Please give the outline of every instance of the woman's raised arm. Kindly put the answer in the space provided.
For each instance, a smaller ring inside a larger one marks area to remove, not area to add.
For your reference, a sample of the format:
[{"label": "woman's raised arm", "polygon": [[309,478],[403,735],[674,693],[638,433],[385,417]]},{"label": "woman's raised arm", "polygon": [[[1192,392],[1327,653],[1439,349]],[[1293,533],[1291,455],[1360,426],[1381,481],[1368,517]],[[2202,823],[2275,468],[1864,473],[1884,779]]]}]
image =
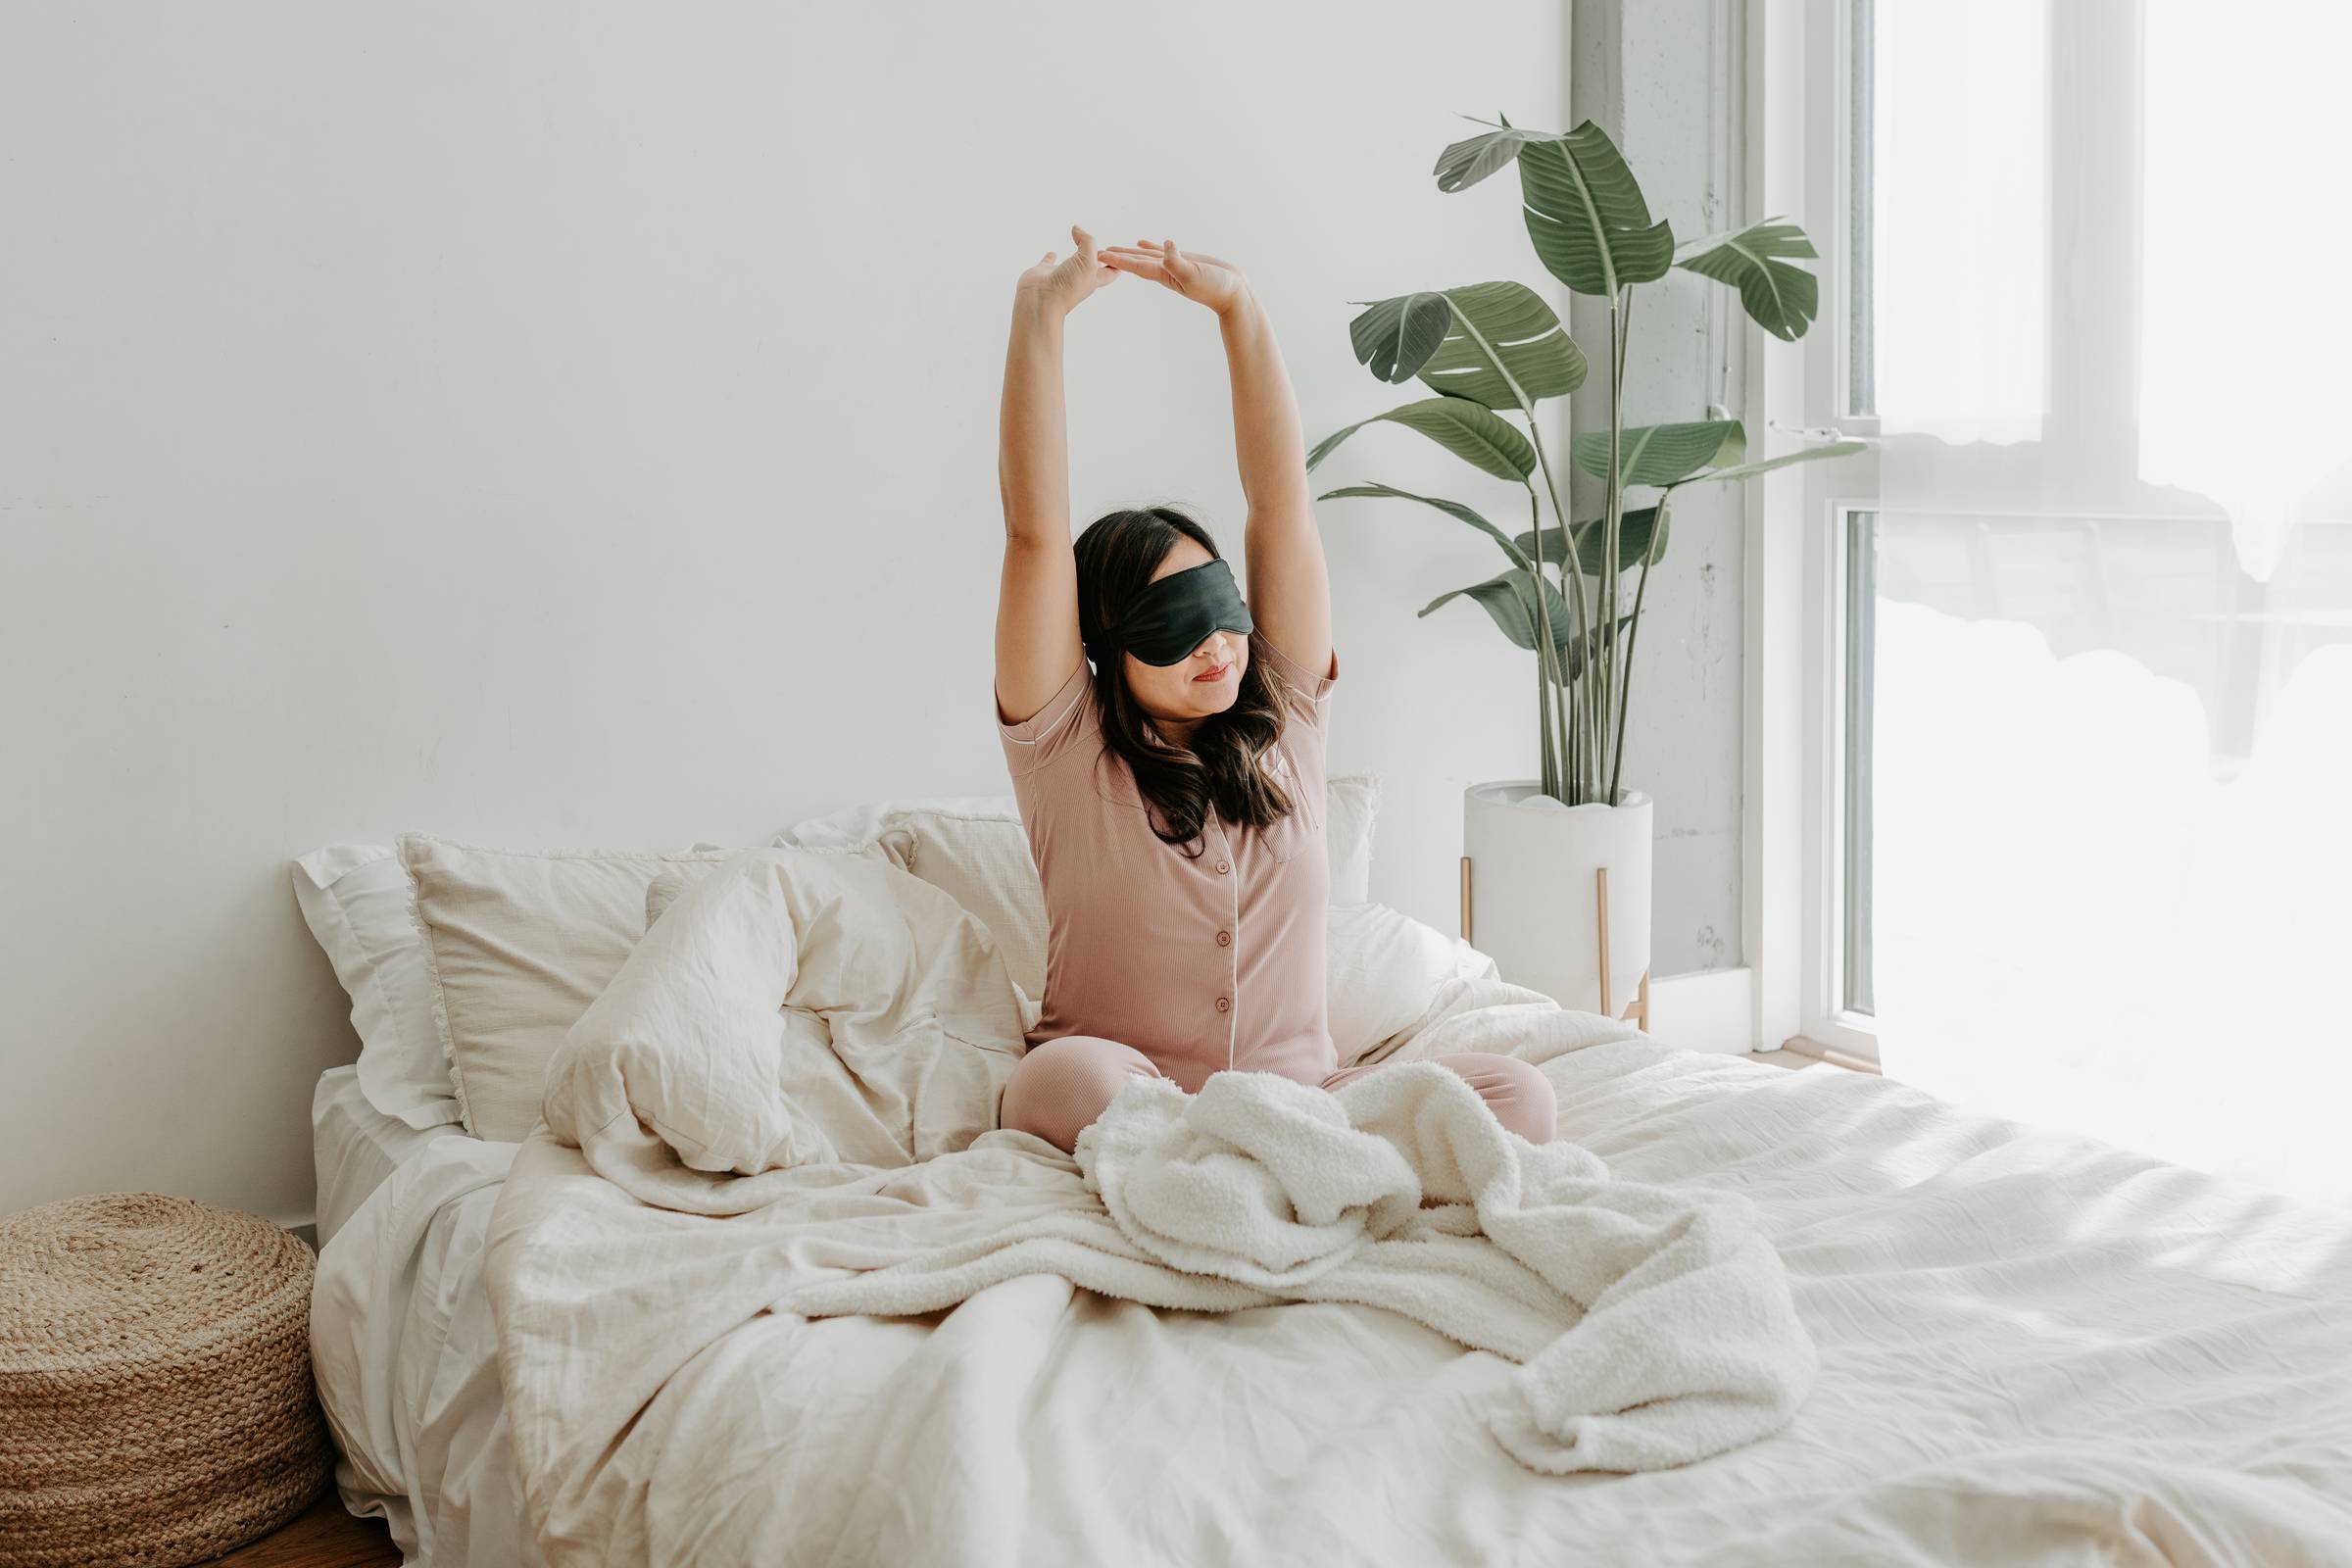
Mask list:
[{"label": "woman's raised arm", "polygon": [[1059,262],[1052,251],[1021,275],[1016,290],[1001,403],[1000,480],[1005,538],[996,633],[995,685],[1000,719],[1016,724],[1034,715],[1059,690],[1082,661],[1068,490],[1063,334],[1067,314],[1117,274],[1098,260],[1091,234],[1073,226],[1074,252]]},{"label": "woman's raised arm", "polygon": [[1219,319],[1231,383],[1237,461],[1248,506],[1245,545],[1250,612],[1270,643],[1311,673],[1322,676],[1330,665],[1332,651],[1330,597],[1324,554],[1313,516],[1301,427],[1295,397],[1267,314],[1238,268],[1214,257],[1180,251],[1173,241],[1104,248],[1102,259],[1113,268],[1148,277],[1213,310]]}]

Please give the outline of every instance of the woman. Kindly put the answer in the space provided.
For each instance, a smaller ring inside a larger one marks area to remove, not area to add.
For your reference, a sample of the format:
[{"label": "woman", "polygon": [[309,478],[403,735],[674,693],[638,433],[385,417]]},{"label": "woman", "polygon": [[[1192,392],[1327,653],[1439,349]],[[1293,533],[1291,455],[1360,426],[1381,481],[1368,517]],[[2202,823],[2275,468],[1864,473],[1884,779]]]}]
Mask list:
[{"label": "woman", "polygon": [[[1005,754],[1045,894],[1051,936],[1044,1012],[1004,1092],[1001,1121],[1068,1151],[1132,1075],[1166,1076],[1191,1093],[1218,1070],[1263,1070],[1332,1089],[1374,1067],[1339,1070],[1326,1017],[1325,736],[1336,668],[1324,560],[1311,510],[1296,404],[1266,313],[1233,265],[1163,242],[1102,248],[1074,227],[1075,252],[1059,260],[1050,251],[1018,280],[1001,414],[1001,481],[1007,532],[996,638],[996,695]],[[1214,313],[1227,351],[1239,466],[1249,509],[1244,545],[1250,593],[1246,605],[1207,531],[1172,508],[1112,512],[1070,542],[1061,338],[1067,314],[1124,272],[1155,282]],[[1510,1057],[1463,1054],[1441,1059],[1474,1086],[1504,1125],[1536,1142],[1554,1135],[1553,1094],[1535,1067]]]}]

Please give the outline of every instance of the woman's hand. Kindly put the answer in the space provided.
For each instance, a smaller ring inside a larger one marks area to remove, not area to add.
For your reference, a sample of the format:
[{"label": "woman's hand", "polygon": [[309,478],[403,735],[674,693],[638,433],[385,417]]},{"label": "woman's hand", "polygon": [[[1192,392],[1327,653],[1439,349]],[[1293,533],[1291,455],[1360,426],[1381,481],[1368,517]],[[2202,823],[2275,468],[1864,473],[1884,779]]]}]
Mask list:
[{"label": "woman's hand", "polygon": [[1134,246],[1112,246],[1102,251],[1102,259],[1108,267],[1155,281],[1190,300],[1204,305],[1222,318],[1249,295],[1247,280],[1235,265],[1204,254],[1181,252],[1172,239],[1160,242],[1140,241]]},{"label": "woman's hand", "polygon": [[1075,224],[1070,231],[1076,249],[1067,257],[1057,261],[1054,251],[1047,251],[1040,261],[1020,275],[1015,298],[1034,303],[1057,316],[1065,316],[1119,273],[1098,257],[1093,236]]}]

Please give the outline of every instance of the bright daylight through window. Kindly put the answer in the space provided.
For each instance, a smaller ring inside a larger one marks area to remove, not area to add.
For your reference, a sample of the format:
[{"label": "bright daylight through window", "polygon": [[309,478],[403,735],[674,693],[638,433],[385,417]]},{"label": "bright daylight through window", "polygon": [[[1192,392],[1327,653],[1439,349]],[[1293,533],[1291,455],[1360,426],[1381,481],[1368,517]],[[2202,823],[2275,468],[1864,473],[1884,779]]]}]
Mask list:
[{"label": "bright daylight through window", "polygon": [[2341,61],[2352,56],[2352,9],[2269,3],[2216,13],[2192,3],[1878,5],[1856,0],[1851,36],[1846,417],[1881,433],[1876,495],[1843,500],[1842,1003],[1875,1020],[1888,1071],[1950,1098],[2309,1196],[2352,1200],[2337,1119],[2352,1096],[2352,982],[2340,951],[2352,854],[2352,329],[2328,261],[2352,250],[2352,206],[2322,172],[2339,136]]}]

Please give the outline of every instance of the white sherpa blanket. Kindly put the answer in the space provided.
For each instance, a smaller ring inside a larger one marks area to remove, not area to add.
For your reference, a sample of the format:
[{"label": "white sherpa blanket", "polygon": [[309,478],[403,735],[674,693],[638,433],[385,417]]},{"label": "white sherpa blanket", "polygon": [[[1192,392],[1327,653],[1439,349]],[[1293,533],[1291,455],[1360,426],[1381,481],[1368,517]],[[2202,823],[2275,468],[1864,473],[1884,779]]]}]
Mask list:
[{"label": "white sherpa blanket", "polygon": [[[654,1466],[641,1445],[685,1443],[753,1484],[797,1378],[814,1389],[844,1375],[808,1362],[794,1324],[932,1314],[1045,1275],[1149,1306],[1227,1313],[1294,1300],[1385,1309],[1522,1365],[1473,1412],[1512,1457],[1539,1473],[1681,1465],[1764,1437],[1788,1422],[1816,1366],[1776,1256],[1740,1198],[1611,1181],[1599,1158],[1571,1144],[1531,1145],[1504,1131],[1458,1077],[1413,1058],[1502,1049],[1540,1062],[1633,1031],[1491,981],[1455,986],[1385,1067],[1334,1094],[1254,1072],[1217,1076],[1197,1096],[1139,1080],[1081,1140],[1077,1158],[994,1124],[997,1099],[1021,1048],[1019,1001],[983,930],[940,892],[880,862],[781,849],[738,856],[677,901],[576,1028],[550,1071],[544,1128],[524,1147],[491,1224],[486,1268],[525,1500],[552,1562],[634,1558],[692,1546],[701,1561],[823,1557],[769,1524],[683,1524],[636,1482]],[[971,1390],[897,1391],[886,1423],[901,1434],[926,1419],[907,1399],[968,1400]],[[840,1448],[841,1485],[865,1486],[851,1427],[814,1435]],[[951,1495],[924,1549],[959,1557]],[[1350,1376],[1348,1335],[1329,1347],[1333,1380]],[[815,1452],[801,1445],[793,1460],[805,1485]],[[745,1519],[790,1517],[764,1502]],[[957,1427],[944,1402],[933,1430]]]},{"label": "white sherpa blanket", "polygon": [[1525,1364],[1511,1398],[1488,1414],[1496,1437],[1518,1461],[1543,1472],[1645,1470],[1699,1460],[1770,1434],[1788,1421],[1817,1371],[1812,1345],[1794,1314],[1781,1262],[1738,1195],[1699,1197],[1611,1180],[1600,1159],[1569,1143],[1535,1146],[1503,1129],[1460,1076],[1426,1061],[1386,1067],[1332,1093],[1267,1073],[1218,1073],[1195,1096],[1163,1080],[1137,1079],[1078,1141],[1077,1165],[1102,1207],[1049,1214],[870,1270],[786,1292],[775,1307],[805,1315],[917,1314],[956,1304],[996,1283],[1028,1273],[1054,1273],[1102,1294],[1169,1308],[1233,1310],[1285,1300],[1352,1302],[1398,1312],[1464,1344]]}]

